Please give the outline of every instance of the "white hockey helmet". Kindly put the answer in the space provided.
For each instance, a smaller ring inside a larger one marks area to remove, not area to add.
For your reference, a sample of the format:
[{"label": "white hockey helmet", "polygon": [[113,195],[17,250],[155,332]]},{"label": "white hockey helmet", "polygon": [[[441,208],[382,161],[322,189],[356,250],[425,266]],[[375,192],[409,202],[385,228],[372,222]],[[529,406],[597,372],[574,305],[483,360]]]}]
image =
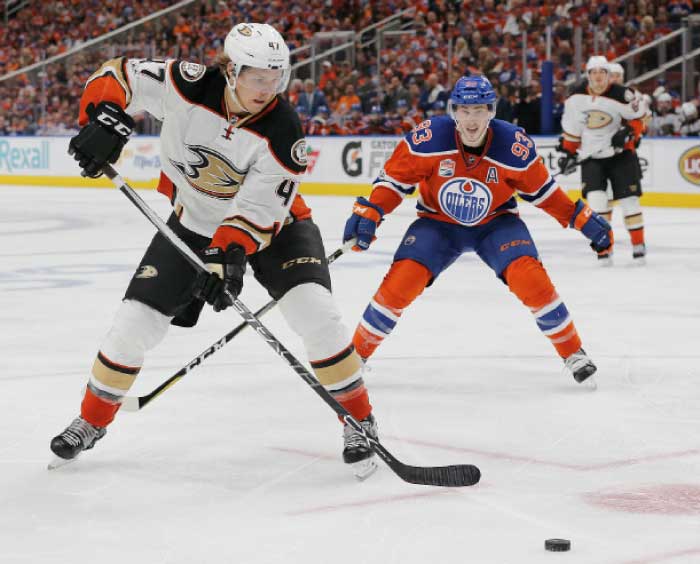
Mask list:
[{"label": "white hockey helmet", "polygon": [[587,73],[594,69],[601,68],[609,73],[610,69],[609,64],[607,60],[604,56],[591,56],[588,60],[586,64],[586,73]]},{"label": "white hockey helmet", "polygon": [[263,69],[281,69],[282,73],[277,90],[278,93],[284,92],[287,87],[291,72],[289,50],[282,36],[275,28],[268,24],[250,23],[239,23],[231,29],[225,39],[224,46],[224,52],[230,59],[233,64],[233,77],[226,77],[232,91],[243,67],[253,67]]},{"label": "white hockey helmet", "polygon": [[621,64],[613,62],[612,62],[608,64],[609,68],[609,72],[612,74],[617,74],[621,75],[624,80],[624,69]]},{"label": "white hockey helmet", "polygon": [[688,120],[696,118],[698,115],[698,108],[694,103],[689,101],[682,104],[680,108],[680,113],[684,119]]}]

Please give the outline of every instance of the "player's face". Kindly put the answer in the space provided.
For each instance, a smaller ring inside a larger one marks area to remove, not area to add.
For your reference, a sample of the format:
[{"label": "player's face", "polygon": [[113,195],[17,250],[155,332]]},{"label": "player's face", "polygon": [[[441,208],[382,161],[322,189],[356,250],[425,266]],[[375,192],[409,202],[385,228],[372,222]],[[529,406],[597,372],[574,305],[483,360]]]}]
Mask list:
[{"label": "player's face", "polygon": [[610,76],[610,83],[613,84],[618,84],[622,85],[623,83],[623,75],[620,73],[611,73]]},{"label": "player's face", "polygon": [[600,68],[593,68],[588,73],[589,82],[593,91],[596,92],[602,92],[606,89],[608,85],[609,75],[607,70]]},{"label": "player's face", "polygon": [[236,84],[236,94],[239,100],[246,109],[253,113],[261,111],[272,99],[276,95],[282,76],[282,70],[249,68],[243,70],[238,77]]},{"label": "player's face", "polygon": [[479,146],[484,139],[492,113],[486,104],[480,104],[478,105],[456,105],[454,111],[454,115],[457,126],[462,142],[468,146]]}]

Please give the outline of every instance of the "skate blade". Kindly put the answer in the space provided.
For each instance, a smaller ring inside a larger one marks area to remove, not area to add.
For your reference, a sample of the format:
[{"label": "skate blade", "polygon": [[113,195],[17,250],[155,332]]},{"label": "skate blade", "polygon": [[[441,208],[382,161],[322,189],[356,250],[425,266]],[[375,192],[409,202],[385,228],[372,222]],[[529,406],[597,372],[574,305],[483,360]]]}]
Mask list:
[{"label": "skate blade", "polygon": [[53,456],[55,457],[48,463],[47,468],[49,470],[54,470],[61,467],[71,463],[75,461],[78,457],[71,459],[65,459],[57,456]]},{"label": "skate blade", "polygon": [[355,477],[359,481],[364,481],[375,472],[378,468],[378,466],[374,456],[370,457],[370,458],[351,464],[352,471]]},{"label": "skate blade", "polygon": [[580,383],[580,386],[591,391],[596,391],[598,388],[596,380],[595,380],[593,375],[592,375],[587,378],[587,379]]}]

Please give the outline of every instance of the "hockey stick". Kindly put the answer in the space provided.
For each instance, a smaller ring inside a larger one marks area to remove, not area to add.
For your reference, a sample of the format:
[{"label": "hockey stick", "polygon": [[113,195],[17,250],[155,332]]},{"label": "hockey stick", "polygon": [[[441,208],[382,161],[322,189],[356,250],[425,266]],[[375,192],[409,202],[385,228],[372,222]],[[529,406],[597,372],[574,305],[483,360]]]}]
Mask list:
[{"label": "hockey stick", "polygon": [[[227,344],[243,330],[249,325],[244,321],[196,357],[149,393],[141,396],[127,396],[122,399],[122,410],[130,412],[136,412],[142,409],[150,403],[157,397],[176,383],[203,361],[212,355]],[[352,239],[339,248],[326,258],[329,265],[350,249],[356,240]],[[255,312],[254,315],[259,318],[275,307],[277,300],[271,300]]]},{"label": "hockey stick", "polygon": [[[270,346],[273,350],[289,364],[292,368],[324,401],[343,421],[362,435],[376,454],[404,481],[415,484],[453,487],[472,486],[480,481],[480,470],[474,465],[457,465],[433,467],[415,466],[406,465],[397,459],[377,440],[368,435],[362,426],[318,381],[266,327],[238,298],[232,298],[233,306],[243,318]],[[200,258],[180,240],[177,236],[165,223],[118,174],[110,165],[104,165],[103,172],[118,186],[120,191],[141,211],[158,230],[194,267],[204,272],[208,271]]]}]

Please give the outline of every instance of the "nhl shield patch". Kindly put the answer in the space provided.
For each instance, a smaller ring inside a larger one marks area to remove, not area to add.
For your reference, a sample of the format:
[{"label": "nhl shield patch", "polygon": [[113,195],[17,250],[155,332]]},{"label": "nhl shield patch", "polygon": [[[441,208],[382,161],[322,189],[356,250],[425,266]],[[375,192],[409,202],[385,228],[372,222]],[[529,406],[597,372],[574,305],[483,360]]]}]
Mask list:
[{"label": "nhl shield patch", "polygon": [[454,176],[455,170],[455,161],[451,159],[444,159],[440,161],[438,173],[439,177],[450,177]]},{"label": "nhl shield patch", "polygon": [[194,82],[200,79],[204,75],[206,70],[206,66],[197,63],[182,61],[179,65],[180,74],[186,81],[190,82]]}]

